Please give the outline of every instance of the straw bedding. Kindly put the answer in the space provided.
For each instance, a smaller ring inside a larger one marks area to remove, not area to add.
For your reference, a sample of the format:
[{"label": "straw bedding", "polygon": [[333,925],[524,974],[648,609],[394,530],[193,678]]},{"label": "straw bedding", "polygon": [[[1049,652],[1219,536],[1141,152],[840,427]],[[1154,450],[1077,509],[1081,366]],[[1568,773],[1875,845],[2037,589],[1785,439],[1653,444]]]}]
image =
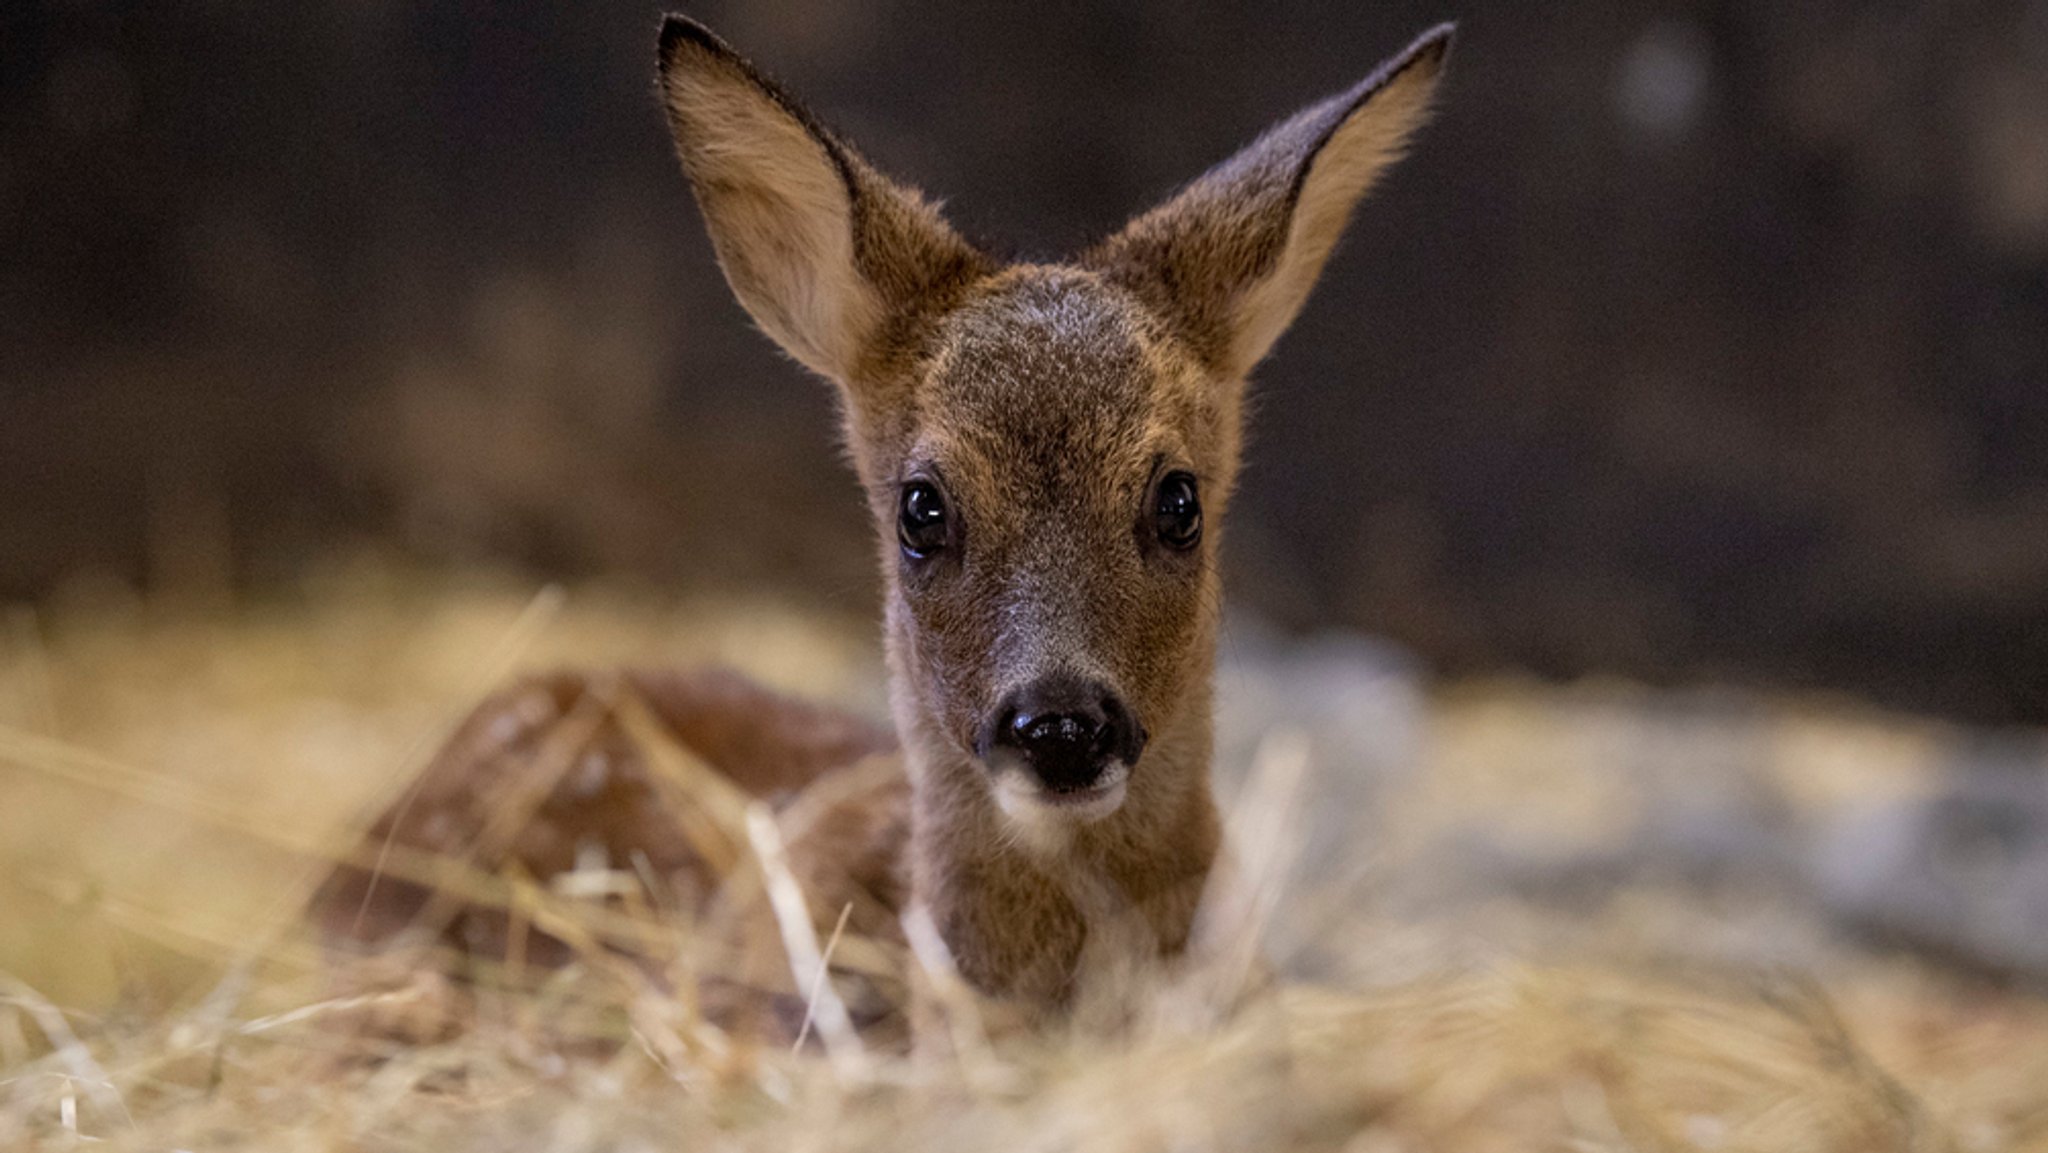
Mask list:
[{"label": "straw bedding", "polygon": [[[1403,682],[1318,720],[1259,687],[1350,682],[1324,653],[1247,640],[1251,655],[1223,677],[1226,763],[1218,766],[1245,880],[1219,914],[1246,945],[1192,971],[1132,984],[1115,1016],[1066,1029],[1018,1030],[961,988],[940,949],[874,955],[932,1008],[914,1049],[848,1031],[805,984],[801,942],[781,941],[785,975],[809,1013],[804,1046],[721,1025],[686,978],[707,961],[689,946],[689,909],[653,901],[633,862],[591,857],[551,883],[484,861],[390,854],[361,859],[363,831],[405,791],[466,710],[519,671],[574,665],[728,664],[799,695],[883,716],[867,624],[764,602],[676,602],[604,586],[551,592],[482,578],[426,579],[355,563],[310,579],[296,595],[223,611],[151,604],[110,589],[74,590],[33,612],[16,611],[0,641],[0,1149],[490,1150],[2048,1150],[2048,1004],[2023,981],[1971,975],[1840,932],[1766,869],[1704,880],[1635,865],[1644,830],[1675,805],[1722,811],[1661,783],[1656,760],[1614,735],[1671,728],[1668,698],[1620,686],[1555,689],[1505,683],[1426,692]],[[1811,702],[1775,703],[1680,725],[1707,760],[1728,759],[1727,732],[1769,722],[1770,756],[1727,771],[1670,773],[1683,787],[1740,776],[1788,826],[1814,825],[1844,807],[1931,788],[1942,727]],[[303,910],[339,860],[356,863],[496,914],[508,932],[561,945],[561,956],[526,955],[503,940],[486,957],[446,940],[338,960]],[[774,834],[729,797],[695,796],[686,770],[670,785],[724,838],[727,864],[773,887]],[[845,964],[860,964],[862,944],[849,934],[810,943]]]}]

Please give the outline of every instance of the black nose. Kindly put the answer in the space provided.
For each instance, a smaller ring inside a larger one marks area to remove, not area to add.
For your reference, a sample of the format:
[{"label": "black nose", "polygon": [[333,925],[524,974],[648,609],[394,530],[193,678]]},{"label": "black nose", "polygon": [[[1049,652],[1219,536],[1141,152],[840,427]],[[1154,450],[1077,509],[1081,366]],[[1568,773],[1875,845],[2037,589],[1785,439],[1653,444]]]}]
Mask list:
[{"label": "black nose", "polygon": [[1112,759],[1134,764],[1146,738],[1116,693],[1098,682],[1072,677],[1046,677],[1012,694],[998,709],[984,743],[1016,750],[1030,769],[1049,789],[1068,791],[1088,788],[1097,782]]}]

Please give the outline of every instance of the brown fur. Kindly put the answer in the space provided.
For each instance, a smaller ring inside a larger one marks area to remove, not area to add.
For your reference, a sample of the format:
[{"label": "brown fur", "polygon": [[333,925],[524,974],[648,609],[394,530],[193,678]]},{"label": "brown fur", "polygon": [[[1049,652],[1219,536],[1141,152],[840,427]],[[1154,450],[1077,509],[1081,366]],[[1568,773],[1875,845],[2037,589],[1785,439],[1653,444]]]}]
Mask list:
[{"label": "brown fur", "polygon": [[[754,795],[805,788],[790,816],[791,862],[825,923],[852,904],[857,930],[890,937],[907,902],[923,904],[970,982],[1034,1015],[1063,1009],[1122,974],[1182,952],[1220,841],[1220,821],[1210,789],[1211,683],[1218,623],[1220,527],[1239,465],[1244,378],[1300,308],[1352,209],[1422,119],[1449,41],[1449,27],[1432,30],[1353,89],[1307,109],[1072,263],[1003,265],[968,246],[920,194],[892,183],[705,28],[670,16],[661,35],[661,87],[679,154],[734,292],[764,330],[793,356],[840,386],[851,455],[877,525],[885,584],[885,635],[901,769],[852,768],[877,742],[843,720],[702,682],[635,683],[676,737]],[[1129,769],[1120,805],[1082,820],[1019,789],[1016,771],[982,763],[975,735],[1013,689],[1060,674],[1110,687],[1150,739]],[[571,779],[544,781],[540,840],[512,858],[541,875],[564,868],[577,838],[606,837],[609,821],[646,847],[665,843],[633,773],[613,772],[615,789],[580,809],[561,797]],[[422,813],[491,792],[492,765],[535,762],[477,744],[526,698],[515,695],[481,710],[427,774]],[[902,486],[915,479],[939,485],[960,527],[942,556],[925,564],[904,559],[894,529]],[[1177,469],[1198,478],[1207,532],[1192,550],[1168,549],[1151,530],[1150,505],[1159,477]],[[728,900],[724,924],[738,946],[727,975],[740,986],[789,986],[769,922]],[[532,689],[553,703],[533,711],[567,727],[585,682],[540,682]],[[687,877],[703,872],[674,837],[655,863]],[[602,709],[593,742],[617,763],[639,766],[641,750],[611,747]],[[378,827],[407,842],[431,839],[401,814]],[[734,730],[711,718],[728,708],[746,717]]]},{"label": "brown fur", "polygon": [[[1200,480],[1209,525],[1220,522],[1238,466],[1243,378],[1299,309],[1351,210],[1422,118],[1448,43],[1448,28],[1432,31],[1353,89],[1306,110],[1073,264],[998,266],[971,252],[920,195],[888,181],[705,28],[672,16],[662,30],[661,77],[677,147],[734,290],[769,334],[844,390],[852,453],[881,537],[893,706],[911,777],[910,890],[932,913],[967,976],[982,989],[1046,1007],[1067,1003],[1081,980],[1091,933],[1170,955],[1182,947],[1220,836],[1209,784],[1212,673],[1219,598],[1216,531],[1190,555],[1171,554],[1146,537],[1146,500],[1161,469],[1186,469]],[[1120,808],[1093,824],[1008,811],[974,752],[977,727],[1009,690],[1038,675],[1075,668],[1116,688],[1152,737]],[[919,567],[898,557],[893,528],[901,485],[914,478],[938,481],[965,527],[956,555]]]},{"label": "brown fur", "polygon": [[[627,701],[646,708],[664,735],[750,795],[783,802],[834,773],[895,750],[893,735],[849,714],[791,700],[722,668],[686,671],[629,671],[603,676],[564,671],[532,676],[491,695],[467,717],[395,804],[367,829],[359,859],[336,868],[313,901],[314,916],[330,942],[381,945],[406,930],[425,929],[455,946],[489,956],[504,956],[509,919],[501,909],[454,904],[437,912],[427,886],[394,876],[374,876],[375,859],[388,843],[463,862],[487,875],[508,869],[544,881],[577,867],[579,854],[597,853],[608,867],[644,870],[664,886],[664,899],[702,909],[725,878],[700,841],[680,834],[679,798],[661,788],[647,748],[625,724],[620,709]],[[568,958],[562,943],[536,933],[526,959],[547,964]],[[859,880],[892,894],[901,886],[881,883],[870,868]],[[851,861],[844,843],[827,850]]]}]

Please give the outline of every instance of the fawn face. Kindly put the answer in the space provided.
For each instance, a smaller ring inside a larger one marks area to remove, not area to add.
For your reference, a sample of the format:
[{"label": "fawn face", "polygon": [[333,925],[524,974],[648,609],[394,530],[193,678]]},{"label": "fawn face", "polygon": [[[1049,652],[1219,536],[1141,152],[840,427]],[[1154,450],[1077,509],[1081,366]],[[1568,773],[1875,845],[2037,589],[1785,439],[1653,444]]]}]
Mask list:
[{"label": "fawn face", "polygon": [[1231,398],[1130,295],[1085,270],[1026,266],[995,276],[933,324],[930,348],[910,389],[912,404],[888,432],[860,445],[885,550],[900,669],[932,733],[988,775],[1003,811],[1028,822],[1051,814],[1086,822],[1115,812],[1154,732],[1170,732],[1203,703],[1218,598],[1215,531],[1236,465],[1237,420]]},{"label": "fawn face", "polygon": [[1001,266],[963,241],[917,193],[890,181],[703,27],[671,16],[662,30],[662,88],[675,139],[729,282],[754,319],[794,357],[841,387],[850,447],[882,542],[893,694],[905,747],[920,774],[975,778],[1011,820],[1025,824],[1102,822],[1149,796],[1206,788],[1209,686],[1218,609],[1217,530],[1237,468],[1243,379],[1298,311],[1353,207],[1424,116],[1450,30],[1435,29],[1353,89],[1306,109],[1105,242],[1066,264]]}]

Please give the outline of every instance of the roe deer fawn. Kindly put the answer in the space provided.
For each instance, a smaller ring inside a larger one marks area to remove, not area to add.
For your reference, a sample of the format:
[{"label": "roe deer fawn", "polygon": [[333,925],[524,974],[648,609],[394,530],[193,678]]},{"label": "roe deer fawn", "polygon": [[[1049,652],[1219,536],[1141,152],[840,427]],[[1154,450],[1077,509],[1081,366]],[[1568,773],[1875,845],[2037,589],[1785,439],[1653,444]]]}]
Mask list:
[{"label": "roe deer fawn", "polygon": [[[1301,111],[1110,238],[1066,262],[1002,264],[963,240],[919,193],[891,181],[701,24],[671,15],[660,32],[660,86],[677,149],[732,290],[767,335],[839,389],[851,457],[879,533],[890,696],[901,756],[873,787],[847,788],[790,848],[826,919],[857,901],[869,931],[889,933],[908,900],[922,905],[973,987],[1043,1014],[1071,1005],[1097,950],[1170,957],[1182,951],[1221,838],[1210,786],[1212,676],[1219,614],[1218,531],[1238,468],[1244,379],[1298,312],[1355,206],[1423,119],[1450,41],[1449,25],[1429,31],[1354,87]],[[624,680],[681,741],[754,796],[812,790],[886,744],[886,737],[725,678],[635,674]],[[598,774],[556,771],[526,830],[506,829],[494,851],[542,877],[569,867],[579,839],[686,874],[701,864],[651,811],[643,751],[598,708],[569,757],[599,755]],[[480,807],[498,767],[565,727],[596,682],[571,674],[535,681],[484,705],[430,770],[426,797],[380,823],[377,834],[435,849],[476,844],[494,818]],[[367,878],[348,872],[327,893],[322,916],[362,937]]]}]

